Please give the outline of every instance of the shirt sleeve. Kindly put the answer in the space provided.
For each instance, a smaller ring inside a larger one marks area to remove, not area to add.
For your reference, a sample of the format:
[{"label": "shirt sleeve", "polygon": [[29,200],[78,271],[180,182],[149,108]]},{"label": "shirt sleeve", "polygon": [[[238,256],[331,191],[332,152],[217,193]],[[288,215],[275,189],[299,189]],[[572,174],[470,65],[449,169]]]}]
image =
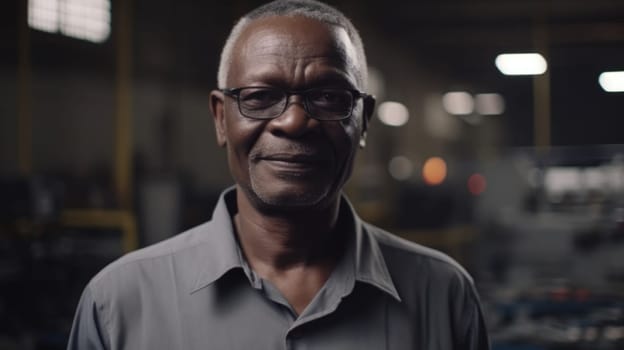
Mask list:
[{"label": "shirt sleeve", "polygon": [[473,304],[470,306],[472,310],[470,313],[471,317],[466,318],[466,331],[464,339],[464,345],[463,349],[478,350],[489,350],[490,348],[488,336],[480,305],[478,301],[473,299]]},{"label": "shirt sleeve", "polygon": [[461,305],[459,318],[460,322],[458,329],[460,329],[458,349],[473,350],[490,350],[489,339],[478,295],[474,287],[473,281],[464,281],[463,295],[457,296],[462,300]]},{"label": "shirt sleeve", "polygon": [[105,325],[102,320],[101,310],[98,308],[92,292],[88,285],[84,291],[79,302],[72,326],[67,348],[69,350],[108,350],[110,347],[107,341],[108,337],[106,332]]}]

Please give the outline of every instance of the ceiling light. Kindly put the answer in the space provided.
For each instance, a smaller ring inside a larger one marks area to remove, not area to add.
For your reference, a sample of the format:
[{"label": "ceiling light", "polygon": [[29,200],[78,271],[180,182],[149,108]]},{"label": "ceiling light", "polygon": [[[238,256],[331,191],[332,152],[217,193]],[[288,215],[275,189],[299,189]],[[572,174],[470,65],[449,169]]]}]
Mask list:
[{"label": "ceiling light", "polygon": [[444,95],[442,99],[443,106],[447,113],[454,115],[467,115],[472,113],[474,109],[474,101],[472,96],[466,92],[460,91],[458,92],[449,92]]},{"label": "ceiling light", "polygon": [[28,0],[28,20],[29,26],[35,29],[52,33],[56,33],[60,31],[64,35],[97,43],[103,42],[110,36],[111,30],[111,7],[110,0]]},{"label": "ceiling light", "polygon": [[505,75],[539,75],[545,73],[547,69],[547,63],[543,56],[537,53],[519,53],[515,54],[502,54],[497,56],[495,60],[496,67]]},{"label": "ceiling light", "polygon": [[476,112],[481,115],[499,115],[503,113],[505,109],[505,103],[503,98],[500,94],[494,93],[484,93],[482,94],[477,94],[475,97],[475,104]]},{"label": "ceiling light", "polygon": [[599,77],[599,82],[601,86],[605,91],[610,92],[624,92],[624,71],[612,71],[610,72],[603,72]]},{"label": "ceiling light", "polygon": [[378,118],[385,124],[391,126],[402,126],[408,121],[409,117],[409,113],[407,107],[401,103],[397,102],[387,101],[380,104],[377,111]]},{"label": "ceiling light", "polygon": [[58,28],[59,15],[58,10],[59,5],[57,0],[30,0],[28,3],[28,22],[29,26],[35,29],[48,32],[56,32]]}]

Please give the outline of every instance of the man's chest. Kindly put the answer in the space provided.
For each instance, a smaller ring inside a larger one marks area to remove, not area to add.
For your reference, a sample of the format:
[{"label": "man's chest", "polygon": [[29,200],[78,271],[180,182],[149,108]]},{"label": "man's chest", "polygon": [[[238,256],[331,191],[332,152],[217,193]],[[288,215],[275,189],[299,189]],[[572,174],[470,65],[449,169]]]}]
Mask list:
[{"label": "man's chest", "polygon": [[317,313],[296,318],[290,309],[268,298],[262,291],[250,288],[247,284],[247,288],[215,286],[202,289],[190,295],[179,295],[167,305],[141,305],[139,314],[132,320],[119,320],[126,334],[112,334],[119,342],[112,348],[123,349],[229,349],[293,349],[322,350],[342,349],[392,349],[397,350],[421,348],[434,349],[451,349],[450,344],[436,344],[442,346],[430,347],[433,338],[438,339],[432,343],[439,343],[440,335],[426,329],[448,329],[448,327],[435,327],[424,317],[420,320],[415,319],[393,299],[382,292],[369,288],[361,288],[335,304],[329,303]]}]

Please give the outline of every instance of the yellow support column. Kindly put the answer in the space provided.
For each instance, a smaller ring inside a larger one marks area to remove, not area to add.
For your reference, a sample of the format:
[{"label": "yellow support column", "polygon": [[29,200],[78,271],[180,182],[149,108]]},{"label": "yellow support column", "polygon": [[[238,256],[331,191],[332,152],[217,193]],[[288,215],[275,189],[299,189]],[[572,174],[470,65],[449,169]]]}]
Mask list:
[{"label": "yellow support column", "polygon": [[131,157],[132,151],[132,128],[133,124],[132,111],[132,43],[131,10],[132,1],[128,0],[115,1],[114,7],[117,26],[116,31],[116,102],[115,125],[115,146],[114,181],[117,198],[120,208],[124,210],[131,210],[132,206],[132,161]]},{"label": "yellow support column", "polygon": [[132,151],[133,147],[132,136],[133,127],[132,98],[132,0],[119,0],[114,3],[116,22],[116,102],[115,125],[115,145],[114,178],[115,189],[119,207],[121,212],[111,214],[115,221],[122,230],[124,235],[122,244],[126,252],[138,248],[138,237],[136,227],[136,219],[133,211],[132,194]]},{"label": "yellow support column", "polygon": [[31,82],[32,76],[31,72],[30,49],[30,30],[28,26],[28,1],[19,1],[18,26],[18,57],[17,80],[17,91],[18,95],[17,108],[17,152],[18,168],[22,176],[29,176],[32,172],[32,136],[31,93]]}]

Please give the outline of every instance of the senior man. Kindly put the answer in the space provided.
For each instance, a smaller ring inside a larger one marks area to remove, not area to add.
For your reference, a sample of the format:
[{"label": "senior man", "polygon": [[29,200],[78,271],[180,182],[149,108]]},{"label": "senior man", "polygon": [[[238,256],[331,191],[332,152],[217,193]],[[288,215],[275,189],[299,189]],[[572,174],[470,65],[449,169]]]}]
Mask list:
[{"label": "senior man", "polygon": [[158,244],[126,255],[101,271],[87,286],[79,304],[70,338],[69,349],[389,349],[465,350],[489,348],[477,295],[471,279],[461,267],[445,255],[398,238],[359,219],[341,191],[350,174],[358,147],[364,147],[368,123],[374,108],[374,98],[366,93],[366,61],[360,36],[349,20],[336,9],[315,1],[287,0],[269,3],[250,12],[236,23],[223,49],[218,76],[219,89],[210,94],[210,106],[214,117],[218,144],[225,148],[235,186],[223,192],[210,221]]}]

